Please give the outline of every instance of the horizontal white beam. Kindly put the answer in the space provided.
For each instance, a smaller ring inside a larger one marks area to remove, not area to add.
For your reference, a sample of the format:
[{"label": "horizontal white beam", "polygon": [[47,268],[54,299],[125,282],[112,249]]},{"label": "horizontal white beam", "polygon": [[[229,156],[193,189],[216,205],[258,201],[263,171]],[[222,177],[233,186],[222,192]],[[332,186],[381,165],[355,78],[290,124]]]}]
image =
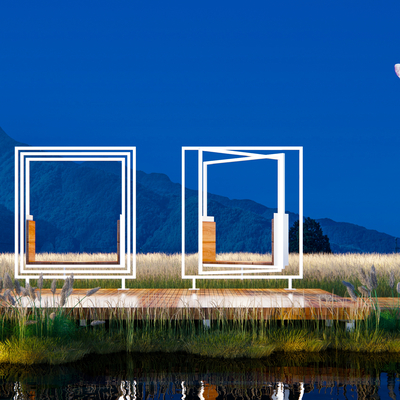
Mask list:
[{"label": "horizontal white beam", "polygon": [[50,151],[48,150],[55,151],[65,151],[72,150],[70,151],[77,150],[89,150],[98,151],[96,150],[103,151],[128,151],[133,149],[136,147],[116,147],[110,146],[112,147],[106,146],[71,146],[64,147],[54,146],[17,146],[16,149],[21,150],[35,150]]},{"label": "horizontal white beam", "polygon": [[249,161],[267,159],[272,159],[277,160],[279,157],[276,155],[267,155],[263,156],[263,155],[254,154],[254,156],[244,156],[240,158],[228,159],[209,161],[204,162],[205,165],[212,165],[219,164],[236,162],[245,161]]},{"label": "horizontal white beam", "polygon": [[[124,278],[125,279],[136,279],[130,275],[106,275],[99,277],[100,276],[90,275],[78,275],[80,276],[74,274],[74,278],[77,279],[114,279],[116,280]],[[44,279],[64,279],[64,278],[69,276],[69,275],[74,272],[68,271],[66,271],[65,274],[55,275],[46,275],[45,274]],[[14,278],[18,279],[39,279],[40,275],[41,274],[36,274],[38,275],[19,275]]]},{"label": "horizontal white beam", "polygon": [[268,265],[247,264],[219,264],[203,263],[204,268],[205,267],[214,268],[237,268],[258,269],[267,269],[271,268],[272,269],[281,269],[280,267],[273,265],[266,264]]},{"label": "horizontal white beam", "polygon": [[259,273],[280,272],[283,270],[280,268],[276,268],[274,269],[269,269],[271,270],[266,269],[262,270],[258,269],[235,270],[212,271],[204,271],[204,270],[200,272],[201,276],[208,275],[212,275],[214,276],[220,274],[220,275],[231,274],[242,274]]},{"label": "horizontal white beam", "polygon": [[241,275],[235,276],[223,275],[219,276],[211,275],[185,275],[181,278],[186,279],[302,279],[302,275]]},{"label": "horizontal white beam", "polygon": [[90,158],[85,156],[83,157],[25,157],[27,161],[38,161],[42,162],[51,161],[58,161],[56,162],[65,161],[115,161],[122,162],[120,161],[125,161],[125,158],[120,158],[122,157],[117,158],[113,157],[114,158],[104,157],[94,157]]},{"label": "horizontal white beam", "polygon": [[239,147],[235,146],[229,147],[223,146],[225,147],[216,147],[214,146],[210,147],[206,147],[200,146],[198,147],[188,146],[186,147],[182,147],[183,150],[200,150],[212,152],[221,152],[221,150],[234,150],[241,151],[239,150],[248,151],[277,151],[275,150],[282,151],[297,150],[299,151],[304,147],[300,146],[267,146],[253,147],[255,146],[249,147]]}]

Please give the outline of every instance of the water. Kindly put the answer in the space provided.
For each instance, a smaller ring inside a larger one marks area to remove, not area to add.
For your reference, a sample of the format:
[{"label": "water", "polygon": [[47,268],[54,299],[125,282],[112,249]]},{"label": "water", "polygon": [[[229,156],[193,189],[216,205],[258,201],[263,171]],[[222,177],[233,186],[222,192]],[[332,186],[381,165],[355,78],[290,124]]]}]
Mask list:
[{"label": "water", "polygon": [[72,399],[169,400],[273,400],[312,399],[400,399],[399,377],[400,367],[400,356],[363,355],[339,353],[275,355],[263,360],[219,360],[175,354],[157,354],[149,355],[120,353],[106,356],[90,356],[80,362],[59,366],[36,366],[28,367],[0,365],[0,399]]}]

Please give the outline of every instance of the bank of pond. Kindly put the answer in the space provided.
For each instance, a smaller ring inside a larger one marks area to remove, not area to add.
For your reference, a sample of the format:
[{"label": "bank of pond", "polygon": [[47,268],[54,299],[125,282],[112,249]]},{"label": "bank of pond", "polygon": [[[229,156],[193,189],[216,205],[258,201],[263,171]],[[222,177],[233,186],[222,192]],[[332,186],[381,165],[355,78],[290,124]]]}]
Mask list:
[{"label": "bank of pond", "polygon": [[382,311],[371,313],[365,320],[355,320],[351,326],[344,321],[304,320],[270,320],[240,319],[234,320],[222,318],[211,320],[177,319],[163,318],[161,313],[157,318],[140,319],[76,320],[66,314],[65,310],[51,313],[47,310],[37,310],[36,316],[31,314],[24,319],[1,317],[0,322],[0,363],[22,364],[26,365],[44,363],[55,365],[79,360],[90,354],[111,354],[119,352],[134,353],[182,353],[212,358],[235,359],[245,358],[258,359],[268,358],[277,353],[322,353],[330,350],[376,354],[400,354],[400,321],[392,311]]},{"label": "bank of pond", "polygon": [[[73,290],[74,279],[72,275],[65,280],[61,292],[56,294],[56,281],[52,281],[51,290],[53,297],[50,305],[42,306],[41,293],[43,286],[43,274],[39,277],[37,289],[27,284],[24,288],[7,274],[4,278],[4,293],[0,295],[1,308],[0,319],[0,363],[29,365],[45,363],[55,365],[77,361],[90,354],[141,353],[180,353],[218,359],[266,359],[278,353],[321,353],[332,350],[349,352],[379,354],[400,354],[400,329],[399,306],[382,311],[369,292],[369,312],[363,314],[363,318],[347,321],[336,319],[301,319],[297,320],[257,317],[257,313],[240,313],[228,316],[223,308],[216,307],[213,320],[190,313],[171,314],[169,309],[161,307],[149,312],[142,310],[140,317],[129,309],[108,307],[107,318],[102,319],[95,306],[91,311],[94,316],[90,319],[83,315],[78,319],[81,301],[97,293],[100,287],[91,289],[71,308],[64,308]],[[351,284],[344,281],[351,293],[355,290]],[[3,280],[0,280],[0,294],[3,289]]]}]

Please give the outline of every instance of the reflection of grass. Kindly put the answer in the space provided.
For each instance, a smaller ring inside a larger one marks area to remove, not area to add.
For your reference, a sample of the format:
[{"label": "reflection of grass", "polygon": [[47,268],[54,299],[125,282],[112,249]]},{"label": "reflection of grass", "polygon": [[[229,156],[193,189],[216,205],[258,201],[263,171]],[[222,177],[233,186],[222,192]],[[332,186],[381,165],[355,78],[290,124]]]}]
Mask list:
[{"label": "reflection of grass", "polygon": [[[363,320],[357,320],[354,331],[346,331],[344,322],[334,320],[331,328],[318,319],[312,320],[287,321],[270,319],[258,320],[252,317],[254,310],[237,310],[232,319],[228,319],[224,309],[218,309],[217,318],[207,327],[184,311],[181,315],[170,315],[168,309],[159,308],[155,313],[142,315],[138,318],[137,310],[122,309],[119,313],[111,309],[107,321],[94,321],[86,327],[78,327],[76,322],[64,308],[66,300],[72,291],[72,285],[83,287],[98,283],[107,287],[115,283],[115,287],[120,287],[120,281],[76,281],[71,277],[64,281],[61,295],[53,296],[51,307],[42,307],[39,290],[47,285],[55,291],[55,282],[39,280],[34,284],[39,287],[21,287],[18,282],[5,275],[0,298],[4,306],[0,318],[0,362],[31,364],[40,363],[58,364],[79,359],[90,353],[106,354],[119,351],[134,352],[182,352],[210,357],[229,358],[262,358],[278,352],[291,353],[305,352],[316,353],[331,349],[358,352],[381,353],[389,352],[400,353],[400,328],[397,309],[381,312],[374,302],[378,293],[393,293],[394,282],[400,280],[393,266],[400,260],[399,255],[348,255],[344,256],[310,255],[305,257],[305,279],[297,282],[297,287],[320,287],[344,296],[346,288],[341,281],[353,282],[362,296],[354,295],[361,311],[370,303],[374,311]],[[138,280],[129,282],[132,287],[182,287],[183,283],[180,277],[180,259],[178,255],[138,255]],[[285,281],[220,281],[201,282],[202,286],[233,287],[277,287],[286,285]],[[376,264],[370,275],[360,272],[360,267],[371,267],[372,261]],[[196,268],[196,256],[188,256],[188,268]],[[3,255],[2,269],[12,271],[7,259],[7,255]],[[287,273],[292,273],[298,261],[294,255]],[[261,255],[239,255],[256,261]],[[234,255],[220,255],[227,258]]]},{"label": "reflection of grass", "polygon": [[[276,381],[285,382],[285,388],[296,394],[288,398],[299,398],[297,382],[304,382],[305,393],[312,392],[323,398],[334,388],[346,386],[347,394],[358,394],[358,398],[379,398],[376,393],[387,392],[392,399],[396,398],[395,386],[400,356],[380,354],[366,355],[344,352],[325,352],[321,353],[280,353],[261,359],[243,359],[229,360],[187,355],[182,353],[172,356],[159,353],[146,354],[140,353],[120,353],[115,356],[88,356],[79,362],[60,365],[40,365],[24,366],[4,364],[0,365],[0,372],[3,396],[8,398],[35,399],[64,399],[67,386],[69,398],[83,398],[86,392],[88,398],[131,398],[135,396],[123,395],[122,388],[136,381],[136,393],[156,394],[157,398],[165,398],[174,393],[176,397],[181,396],[182,381],[191,398],[197,397],[201,389],[206,389],[208,385],[214,385],[220,396],[226,398],[276,398]],[[85,385],[76,384],[84,378]],[[113,379],[98,379],[105,376]],[[305,394],[304,399],[312,395]],[[388,378],[386,387],[386,372]]]},{"label": "reflection of grass", "polygon": [[[400,254],[304,254],[304,279],[293,281],[293,288],[318,288],[342,296],[348,296],[342,282],[344,280],[352,283],[357,288],[363,284],[359,272],[360,268],[370,269],[373,264],[376,269],[378,284],[376,291],[382,297],[393,297],[393,289],[389,284],[391,272],[396,282],[400,281],[400,271],[398,267],[400,263]],[[158,253],[137,255],[137,280],[126,280],[126,287],[131,288],[191,288],[191,280],[181,280],[181,258],[179,254],[169,255]],[[287,288],[287,280],[239,280],[198,280],[195,285],[200,288]],[[45,254],[37,254],[37,260],[49,260],[60,261],[64,259],[74,261],[98,261],[115,260],[116,254]],[[82,280],[76,279],[74,288],[89,288],[99,286],[106,288],[117,288],[121,287],[120,279],[110,280]],[[259,261],[271,258],[269,254],[231,253],[227,254],[219,254],[217,259]],[[9,253],[0,255],[0,275],[3,276],[7,271],[12,277],[14,269],[14,255]],[[283,274],[298,274],[298,268],[299,258],[297,254],[289,254],[289,266],[284,270]],[[197,255],[188,255],[186,261],[187,273],[197,273]],[[50,281],[45,281],[44,287],[50,288]],[[35,281],[31,283],[36,286]]]},{"label": "reflection of grass", "polygon": [[[346,389],[347,397],[370,398],[379,398],[378,393],[387,392],[386,398],[396,398],[395,393],[399,356],[375,354],[368,356],[344,352],[325,352],[310,354],[303,353],[289,354],[280,353],[263,359],[241,359],[237,360],[215,359],[184,354],[176,354],[172,357],[161,353],[145,354],[126,354],[120,353],[114,357],[106,356],[87,356],[83,361],[58,366],[38,365],[28,366],[0,365],[0,376],[2,376],[2,392],[8,394],[7,398],[14,398],[58,399],[65,398],[65,388],[68,388],[68,398],[83,398],[86,392],[88,398],[134,398],[132,389],[131,396],[125,394],[121,389],[136,381],[136,393],[150,393],[150,397],[166,398],[172,394],[181,397],[182,380],[189,398],[199,398],[200,389],[204,389],[203,396],[207,394],[207,386],[213,384],[221,398],[241,399],[258,398],[267,399],[276,397],[276,382],[285,382],[285,389],[292,391],[288,398],[299,398],[299,382],[304,382],[305,399],[314,394],[323,398],[338,388],[337,393]],[[113,379],[99,379],[105,375],[105,370],[107,376]],[[85,385],[76,384],[84,378]]]}]

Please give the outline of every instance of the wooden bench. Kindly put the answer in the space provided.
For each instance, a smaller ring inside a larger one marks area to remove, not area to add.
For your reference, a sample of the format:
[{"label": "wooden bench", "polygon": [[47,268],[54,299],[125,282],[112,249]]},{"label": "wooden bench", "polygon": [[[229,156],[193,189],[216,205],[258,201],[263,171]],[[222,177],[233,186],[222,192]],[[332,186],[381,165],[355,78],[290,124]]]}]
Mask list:
[{"label": "wooden bench", "polygon": [[64,261],[60,262],[54,261],[36,261],[36,222],[33,220],[27,220],[26,223],[27,240],[26,247],[26,264],[29,265],[35,264],[58,265],[63,264],[72,265],[86,264],[99,265],[120,265],[120,220],[117,221],[117,261],[88,261],[76,262]]},{"label": "wooden bench", "polygon": [[272,261],[261,262],[243,261],[216,261],[216,223],[209,221],[203,221],[203,259],[203,263],[211,264],[248,265],[274,265],[274,219],[271,220],[271,245]]}]

